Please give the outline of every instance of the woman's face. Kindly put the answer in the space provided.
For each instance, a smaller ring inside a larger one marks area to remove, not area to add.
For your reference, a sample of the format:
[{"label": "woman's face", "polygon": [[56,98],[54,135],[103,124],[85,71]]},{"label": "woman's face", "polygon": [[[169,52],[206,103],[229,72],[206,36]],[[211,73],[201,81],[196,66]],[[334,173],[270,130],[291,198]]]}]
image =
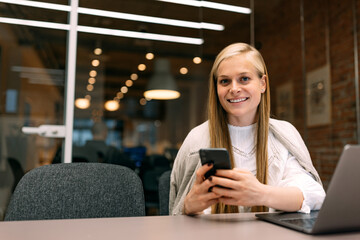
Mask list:
[{"label": "woman's face", "polygon": [[255,68],[247,58],[246,54],[239,55],[236,55],[226,59],[221,62],[218,68],[217,75],[217,92],[219,100],[222,106],[227,113],[229,124],[237,126],[247,126],[256,122],[256,117],[257,109],[261,98],[261,94],[266,90],[266,76],[260,78]]}]

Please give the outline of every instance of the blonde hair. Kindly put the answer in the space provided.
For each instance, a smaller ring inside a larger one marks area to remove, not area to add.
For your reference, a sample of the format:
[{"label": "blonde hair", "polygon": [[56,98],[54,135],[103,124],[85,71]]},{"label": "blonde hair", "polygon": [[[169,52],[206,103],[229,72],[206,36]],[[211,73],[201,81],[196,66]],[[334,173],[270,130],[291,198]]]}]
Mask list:
[{"label": "blonde hair", "polygon": [[[218,98],[217,91],[217,72],[220,64],[223,60],[236,55],[246,54],[248,60],[255,68],[260,79],[265,75],[266,89],[261,98],[257,113],[258,117],[257,127],[256,150],[256,161],[257,171],[256,176],[259,181],[264,184],[267,184],[268,160],[267,144],[268,138],[269,121],[270,113],[270,93],[268,75],[265,63],[259,51],[247,44],[243,43],[234,43],[223,49],[217,56],[215,60],[210,74],[209,83],[208,114],[210,137],[211,147],[216,148],[226,148],[229,152],[231,163],[234,167],[234,159],[231,141],[228,126],[227,112],[222,107]],[[219,203],[212,206],[212,213],[231,213],[238,212],[238,207]],[[268,211],[264,206],[257,206],[252,207],[252,211]]]}]

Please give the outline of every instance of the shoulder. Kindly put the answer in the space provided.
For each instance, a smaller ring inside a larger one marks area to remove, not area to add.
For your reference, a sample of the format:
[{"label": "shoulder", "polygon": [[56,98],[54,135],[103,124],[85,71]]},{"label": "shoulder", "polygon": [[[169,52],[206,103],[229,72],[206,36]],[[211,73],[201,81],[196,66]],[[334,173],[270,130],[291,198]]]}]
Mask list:
[{"label": "shoulder", "polygon": [[284,120],[280,120],[272,118],[270,118],[269,122],[269,126],[272,127],[279,128],[283,127],[288,128],[295,129],[295,128],[291,123]]},{"label": "shoulder", "polygon": [[197,126],[190,131],[184,141],[182,147],[186,147],[189,151],[196,151],[202,147],[206,147],[211,144],[210,143],[209,128],[208,121],[205,122]]},{"label": "shoulder", "polygon": [[270,131],[276,135],[285,135],[289,136],[294,135],[297,137],[300,135],[297,129],[289,122],[283,120],[279,120],[271,118],[270,117],[269,123],[269,127]]}]

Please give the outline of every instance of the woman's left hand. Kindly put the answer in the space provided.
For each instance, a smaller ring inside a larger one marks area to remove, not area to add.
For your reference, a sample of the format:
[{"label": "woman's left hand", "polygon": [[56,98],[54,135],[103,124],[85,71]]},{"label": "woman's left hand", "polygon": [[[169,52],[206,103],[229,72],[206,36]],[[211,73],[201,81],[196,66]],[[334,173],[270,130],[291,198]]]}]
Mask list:
[{"label": "woman's left hand", "polygon": [[235,168],[231,170],[216,170],[216,175],[212,177],[212,181],[210,182],[223,187],[213,187],[212,191],[217,194],[222,196],[218,201],[228,205],[255,206],[264,205],[266,186],[258,181],[256,177],[252,173],[248,171]]}]

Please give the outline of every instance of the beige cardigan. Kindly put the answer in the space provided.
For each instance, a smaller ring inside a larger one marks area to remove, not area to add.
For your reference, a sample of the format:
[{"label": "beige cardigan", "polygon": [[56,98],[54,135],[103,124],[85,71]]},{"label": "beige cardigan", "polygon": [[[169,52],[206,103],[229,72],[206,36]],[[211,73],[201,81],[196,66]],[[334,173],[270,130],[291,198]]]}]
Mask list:
[{"label": "beige cardigan", "polygon": [[[210,147],[210,139],[208,125],[208,121],[207,121],[191,130],[181,146],[174,163],[171,176],[169,207],[169,214],[176,215],[182,214],[184,201],[185,198],[194,183],[196,176],[195,172],[200,166],[199,149]],[[321,180],[316,170],[313,165],[307,148],[299,133],[293,125],[285,121],[270,119],[269,124],[269,131],[271,131],[276,139],[287,148],[290,153],[296,158],[304,169],[311,173],[315,180],[321,184]]]}]

